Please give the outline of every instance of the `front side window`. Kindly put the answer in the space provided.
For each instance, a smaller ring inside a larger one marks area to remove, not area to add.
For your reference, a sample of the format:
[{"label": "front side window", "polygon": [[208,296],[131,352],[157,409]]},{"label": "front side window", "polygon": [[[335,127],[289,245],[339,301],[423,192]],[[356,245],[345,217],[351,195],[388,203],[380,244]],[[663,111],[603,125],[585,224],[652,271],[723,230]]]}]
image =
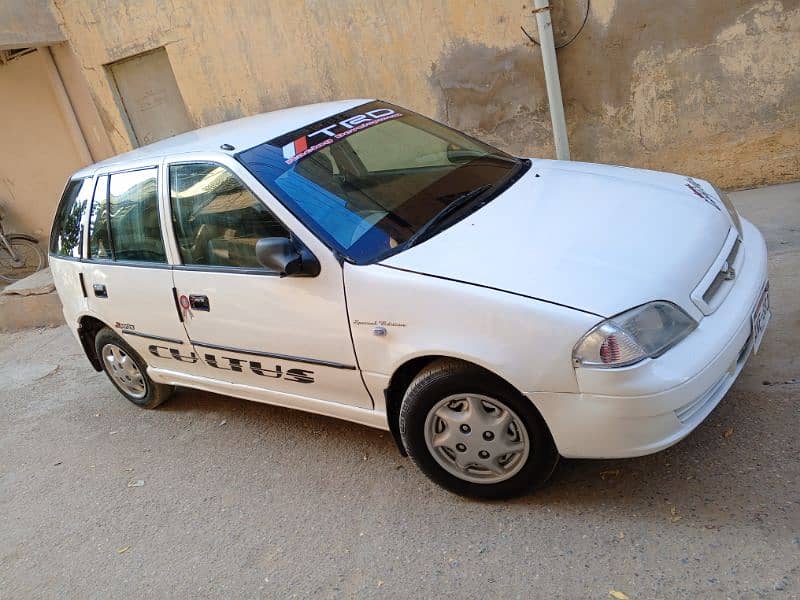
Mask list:
[{"label": "front side window", "polygon": [[109,260],[113,258],[111,247],[109,234],[108,211],[108,175],[103,175],[97,179],[96,183],[90,212],[89,225],[89,258],[95,258]]},{"label": "front side window", "polygon": [[56,213],[50,241],[50,253],[56,256],[80,258],[81,254],[81,228],[83,216],[92,192],[91,179],[78,179],[69,181],[63,195]]},{"label": "front side window", "polygon": [[109,201],[111,220],[111,236],[116,260],[159,263],[166,263],[166,256],[161,231],[158,204],[157,167],[112,174],[109,183]]},{"label": "front side window", "polygon": [[415,113],[383,102],[369,102],[238,153],[235,157],[290,210],[325,243],[354,262],[362,264],[376,261],[437,233],[495,197],[528,168],[528,163]]},{"label": "front side window", "polygon": [[230,170],[216,163],[182,163],[169,166],[171,212],[173,224],[183,264],[256,269],[263,269],[256,257],[255,248],[259,239],[269,237],[290,237],[288,232],[283,226],[255,195]]}]

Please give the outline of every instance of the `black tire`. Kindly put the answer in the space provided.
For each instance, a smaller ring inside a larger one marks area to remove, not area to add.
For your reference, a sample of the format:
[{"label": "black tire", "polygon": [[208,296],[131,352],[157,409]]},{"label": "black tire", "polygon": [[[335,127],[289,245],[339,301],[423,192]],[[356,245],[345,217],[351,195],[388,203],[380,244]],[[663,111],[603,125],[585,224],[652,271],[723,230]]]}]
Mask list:
[{"label": "black tire", "polygon": [[[127,400],[142,408],[149,409],[155,408],[169,398],[174,390],[174,386],[157,383],[151,380],[147,373],[147,365],[140,355],[123,339],[107,326],[99,330],[95,338],[95,350],[106,374],[110,381]],[[104,348],[110,344],[122,350],[135,364],[141,373],[144,386],[144,395],[140,397],[131,394],[118,384],[102,354]]]},{"label": "black tire", "polygon": [[5,237],[18,256],[19,262],[14,262],[5,247],[0,242],[0,280],[14,282],[29,276],[45,267],[44,255],[37,242],[12,234]]},{"label": "black tire", "polygon": [[[402,441],[413,462],[432,480],[450,491],[463,496],[490,499],[508,498],[526,493],[545,483],[554,471],[559,458],[553,439],[545,422],[532,403],[511,386],[486,370],[462,361],[451,359],[441,359],[433,362],[420,372],[410,384],[403,398],[399,418],[399,428]],[[515,412],[527,432],[530,449],[526,460],[514,475],[502,481],[491,483],[480,483],[459,478],[441,466],[429,449],[425,439],[426,420],[429,412],[442,400],[456,394],[477,394],[495,399]]]}]

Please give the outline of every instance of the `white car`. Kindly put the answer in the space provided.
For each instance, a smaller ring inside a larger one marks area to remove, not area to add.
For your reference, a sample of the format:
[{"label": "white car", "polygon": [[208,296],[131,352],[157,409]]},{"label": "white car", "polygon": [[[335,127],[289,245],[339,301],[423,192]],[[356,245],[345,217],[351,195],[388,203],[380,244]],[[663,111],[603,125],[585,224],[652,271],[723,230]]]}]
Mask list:
[{"label": "white car", "polygon": [[324,414],[391,431],[399,447],[434,481],[459,494],[497,498],[520,493],[547,480],[560,457],[609,458],[645,455],[670,446],[689,434],[718,404],[762,339],[769,316],[766,247],[756,227],[739,217],[726,196],[707,182],[683,176],[619,167],[514,157],[418,114],[381,101],[353,100],[300,107],[250,117],[180,135],[82,169],[70,178],[55,216],[49,259],[66,318],[96,370],[103,369],[124,397],[145,409],[160,405],[178,385]]}]

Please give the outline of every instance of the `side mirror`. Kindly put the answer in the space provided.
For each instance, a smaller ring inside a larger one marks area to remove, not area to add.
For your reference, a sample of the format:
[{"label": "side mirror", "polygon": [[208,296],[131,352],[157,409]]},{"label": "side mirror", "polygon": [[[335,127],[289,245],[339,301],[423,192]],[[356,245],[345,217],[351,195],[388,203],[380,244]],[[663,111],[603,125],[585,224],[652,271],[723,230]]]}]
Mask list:
[{"label": "side mirror", "polygon": [[320,271],[320,264],[309,250],[284,237],[271,237],[258,240],[255,250],[257,259],[261,265],[284,276],[307,276],[312,277],[318,275]]}]

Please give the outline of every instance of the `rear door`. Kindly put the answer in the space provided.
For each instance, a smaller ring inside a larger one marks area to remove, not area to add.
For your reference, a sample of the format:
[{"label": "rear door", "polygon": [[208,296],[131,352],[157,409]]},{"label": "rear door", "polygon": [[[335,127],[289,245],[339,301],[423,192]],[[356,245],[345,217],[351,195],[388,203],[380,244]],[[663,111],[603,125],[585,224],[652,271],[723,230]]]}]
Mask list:
[{"label": "rear door", "polygon": [[64,315],[68,324],[74,328],[77,324],[78,316],[85,313],[88,307],[84,281],[82,257],[82,233],[85,228],[85,221],[92,197],[94,182],[92,177],[69,180],[62,196],[54,220],[49,249],[49,264],[63,307]]},{"label": "rear door", "polygon": [[180,264],[174,265],[174,280],[183,313],[184,325],[206,377],[231,383],[249,385],[286,396],[302,397],[372,409],[372,402],[358,370],[348,322],[341,266],[327,249],[304,230],[302,240],[321,262],[321,273],[315,277],[282,277],[260,265],[255,256],[256,242],[263,237],[296,237],[300,225],[240,165],[225,155],[206,158],[176,160],[165,166],[165,187],[168,191],[174,248]]},{"label": "rear door", "polygon": [[90,311],[110,326],[144,357],[149,365],[173,368],[176,360],[168,348],[172,348],[178,356],[191,355],[187,337],[181,322],[174,297],[171,267],[168,263],[158,202],[159,165],[143,164],[124,171],[103,171],[96,176],[88,222],[88,238],[84,268],[84,278]]}]

